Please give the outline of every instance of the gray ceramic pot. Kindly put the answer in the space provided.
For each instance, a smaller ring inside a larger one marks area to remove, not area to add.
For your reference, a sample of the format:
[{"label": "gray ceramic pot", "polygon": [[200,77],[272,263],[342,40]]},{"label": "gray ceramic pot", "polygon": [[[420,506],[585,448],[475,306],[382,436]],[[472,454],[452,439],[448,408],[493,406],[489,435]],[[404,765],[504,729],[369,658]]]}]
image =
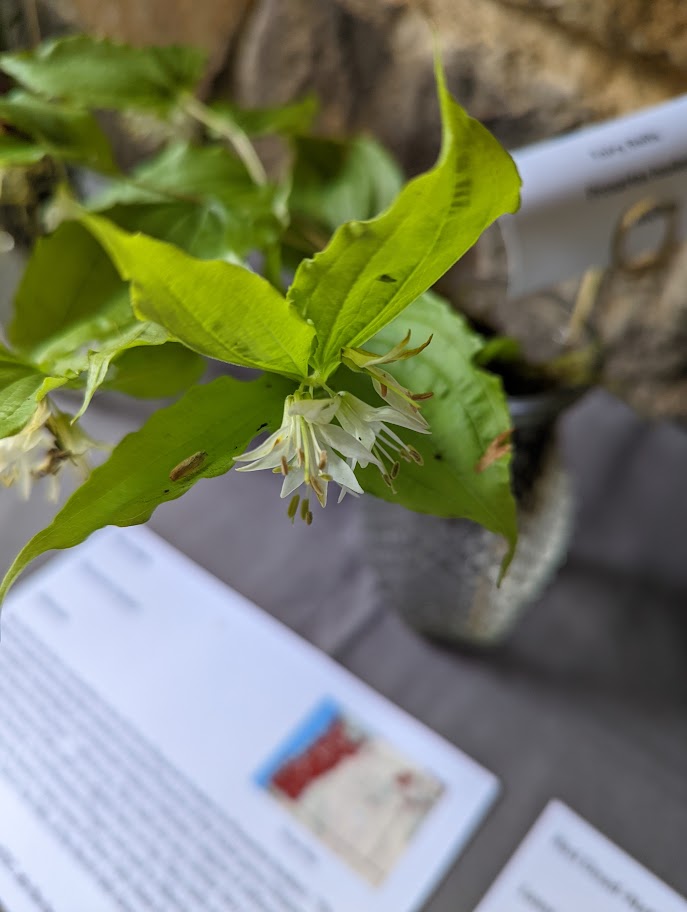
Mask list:
[{"label": "gray ceramic pot", "polygon": [[573,505],[569,478],[563,465],[556,440],[555,427],[560,412],[576,398],[577,394],[556,392],[508,401],[515,427],[512,475],[518,506],[519,543],[514,560],[500,588],[496,585],[506,546],[502,539],[470,521],[443,519],[412,512],[369,496],[364,499],[365,550],[374,574],[377,598],[397,610],[409,625],[432,638],[473,647],[492,648],[507,639],[525,608],[541,593],[565,557],[572,526]]}]

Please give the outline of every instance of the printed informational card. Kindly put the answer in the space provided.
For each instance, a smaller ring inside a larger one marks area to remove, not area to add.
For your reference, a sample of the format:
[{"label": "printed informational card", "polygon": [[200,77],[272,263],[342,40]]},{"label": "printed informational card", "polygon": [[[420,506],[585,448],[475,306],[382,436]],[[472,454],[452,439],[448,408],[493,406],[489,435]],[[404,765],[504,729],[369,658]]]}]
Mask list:
[{"label": "printed informational card", "polygon": [[675,892],[562,803],[551,801],[475,912],[687,912],[687,902]]},{"label": "printed informational card", "polygon": [[[613,234],[620,218],[634,205],[645,199],[674,205],[674,240],[687,237],[687,95],[630,115],[515,151],[513,155],[523,181],[521,210],[499,220],[508,251],[509,295],[514,298],[583,274],[590,267],[606,267],[611,261]],[[625,246],[630,257],[659,249],[669,227],[667,215],[654,211],[639,219]]]},{"label": "printed informational card", "polygon": [[488,810],[499,788],[493,775],[147,530],[102,530],[81,547],[52,561],[15,591],[5,610],[0,645],[0,906],[4,912],[299,912],[410,912],[419,908]]}]

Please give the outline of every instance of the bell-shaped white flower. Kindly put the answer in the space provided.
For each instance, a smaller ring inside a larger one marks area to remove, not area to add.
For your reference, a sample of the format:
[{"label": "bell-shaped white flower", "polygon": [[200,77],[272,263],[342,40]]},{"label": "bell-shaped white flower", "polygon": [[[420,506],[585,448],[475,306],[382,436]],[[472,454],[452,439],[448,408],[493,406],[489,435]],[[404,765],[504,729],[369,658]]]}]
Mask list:
[{"label": "bell-shaped white flower", "polygon": [[[339,395],[341,402],[336,414],[337,420],[346,431],[357,439],[373,457],[373,461],[377,464],[386,483],[393,491],[393,481],[396,477],[400,468],[399,459],[422,464],[421,454],[413,447],[405,443],[388,425],[391,424],[421,433],[429,433],[429,427],[422,415],[414,411],[410,413],[396,409],[391,406],[373,407],[348,392],[341,392]],[[354,461],[350,468],[355,469]]]},{"label": "bell-shaped white flower", "polygon": [[[310,487],[321,505],[326,506],[328,484],[335,481],[344,493],[361,494],[362,489],[347,459],[356,461],[362,465],[377,461],[358,439],[350,434],[344,428],[331,424],[342,402],[338,396],[317,399],[297,394],[286,398],[281,426],[261,444],[237,457],[237,461],[247,463],[236,471],[249,471],[269,469],[284,476],[281,493],[282,498],[292,495],[303,485]],[[303,518],[310,516],[307,506]]]}]

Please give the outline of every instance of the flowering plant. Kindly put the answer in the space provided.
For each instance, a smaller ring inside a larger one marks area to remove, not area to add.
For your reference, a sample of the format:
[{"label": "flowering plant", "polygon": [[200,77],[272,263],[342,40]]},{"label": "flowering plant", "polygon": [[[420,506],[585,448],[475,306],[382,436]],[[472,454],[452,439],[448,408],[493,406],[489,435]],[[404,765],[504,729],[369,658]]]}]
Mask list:
[{"label": "flowering plant", "polygon": [[[430,288],[496,218],[519,205],[519,179],[511,158],[488,132],[450,98],[439,61],[435,66],[443,129],[442,149],[435,167],[404,185],[388,156],[368,138],[345,144],[314,138],[307,130],[314,111],[312,99],[272,111],[240,111],[226,104],[205,105],[194,96],[204,63],[197,51],[180,48],[135,49],[79,35],[47,43],[34,51],[0,55],[0,66],[18,85],[0,101],[0,168],[6,184],[39,168],[52,174],[52,192],[41,219],[52,231],[35,243],[14,302],[14,314],[0,352],[0,482],[26,490],[41,477],[54,482],[70,462],[83,470],[91,443],[78,424],[98,388],[142,397],[182,395],[121,441],[70,497],[50,525],[26,544],[3,581],[0,598],[29,561],[47,549],[71,547],[102,526],[143,523],[160,503],[180,497],[200,479],[236,470],[278,473],[289,516],[312,523],[314,502],[326,506],[330,483],[343,495],[369,492],[423,512],[472,518],[516,544],[515,508],[509,484],[508,413],[499,380],[474,363],[483,341]],[[163,138],[162,150],[126,174],[117,164],[92,110],[144,114]],[[264,133],[279,134],[291,148],[290,167],[276,179],[268,178],[251,138]],[[203,384],[205,357],[264,372],[249,383],[225,375]],[[85,169],[107,176],[107,189],[93,199],[77,192],[74,181]],[[81,408],[69,416],[54,403],[59,388],[82,390]]]}]

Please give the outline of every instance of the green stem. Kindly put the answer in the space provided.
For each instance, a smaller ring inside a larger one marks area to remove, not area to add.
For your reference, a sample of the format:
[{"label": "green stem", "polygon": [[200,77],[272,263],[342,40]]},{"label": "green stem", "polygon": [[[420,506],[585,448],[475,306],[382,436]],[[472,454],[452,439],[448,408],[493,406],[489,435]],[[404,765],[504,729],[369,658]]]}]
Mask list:
[{"label": "green stem", "polygon": [[267,181],[267,176],[263,166],[248,136],[237,124],[233,123],[225,116],[219,116],[194,96],[188,95],[183,102],[183,108],[189,115],[209,129],[228,140],[244,164],[254,182],[259,185],[265,185]]}]

